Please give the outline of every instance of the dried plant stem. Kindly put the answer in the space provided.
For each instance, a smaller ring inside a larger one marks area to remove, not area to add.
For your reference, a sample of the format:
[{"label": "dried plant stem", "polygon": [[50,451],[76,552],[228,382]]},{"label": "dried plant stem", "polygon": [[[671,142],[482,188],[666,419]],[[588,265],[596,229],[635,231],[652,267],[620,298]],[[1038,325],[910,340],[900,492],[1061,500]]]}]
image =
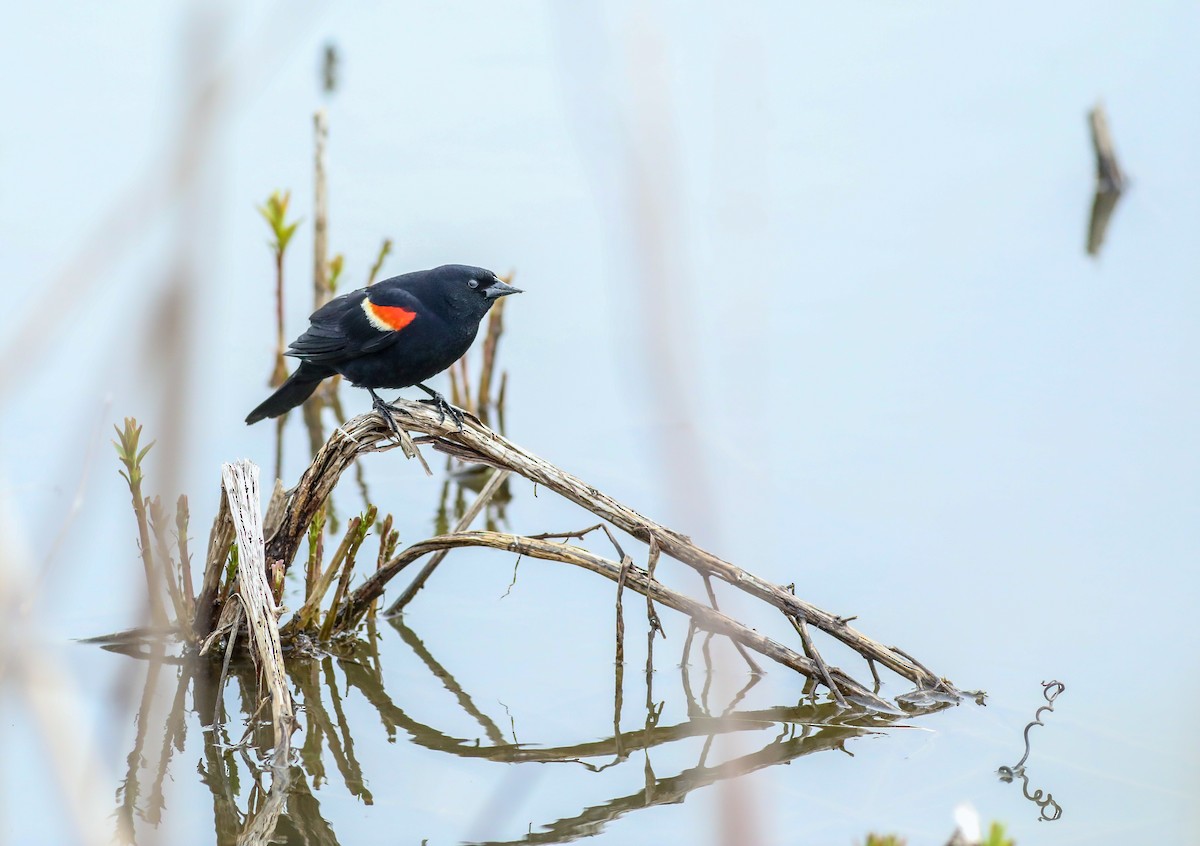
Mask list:
[{"label": "dried plant stem", "polygon": [[500,338],[503,332],[503,314],[505,302],[502,298],[492,308],[489,315],[488,326],[482,349],[482,360],[476,408],[478,414],[486,419],[491,403],[491,389],[496,356]]},{"label": "dried plant stem", "polygon": [[500,428],[503,428],[503,410],[505,406],[507,383],[507,371],[501,373],[499,390],[496,402],[498,412]]},{"label": "dried plant stem", "polygon": [[460,387],[460,380],[459,371],[461,367],[461,360],[454,363],[447,371],[449,376],[451,387],[450,395],[452,404],[458,407],[465,407],[465,402],[463,398],[469,390],[469,385]]},{"label": "dried plant stem", "polygon": [[[651,630],[660,629],[652,603],[661,603],[691,617],[684,657],[686,662],[695,628],[731,638],[754,672],[760,669],[748,652],[755,651],[828,687],[839,703],[853,701],[886,711],[896,709],[841,670],[826,664],[812,643],[809,624],[842,642],[872,664],[882,664],[921,689],[960,695],[956,688],[899,649],[883,645],[847,625],[850,619],[826,612],[794,596],[789,589],[764,580],[696,546],[690,539],[646,518],[576,478],[500,436],[476,420],[468,417],[461,431],[424,404],[398,400],[396,420],[403,429],[422,434],[416,441],[458,458],[499,468],[454,533],[417,543],[384,562],[365,582],[346,596],[353,558],[369,524],[355,518],[328,568],[314,581],[303,606],[283,630],[287,636],[312,626],[323,597],[340,573],[339,587],[320,633],[324,637],[355,627],[374,604],[391,578],[424,555],[437,555],[389,612],[404,608],[448,550],[466,546],[488,547],[582,567],[645,595]],[[617,561],[602,558],[585,549],[551,542],[550,536],[532,537],[465,530],[509,473],[516,473],[598,515],[617,551]],[[361,455],[394,447],[388,425],[372,412],[349,420],[322,446],[282,507],[278,527],[266,546],[266,558],[275,573],[282,573],[292,562],[302,540],[342,474]],[[761,635],[720,612],[710,578],[715,577],[773,606],[797,627],[805,656]],[[654,566],[663,554],[699,571],[705,582],[709,605],[667,589],[625,555],[609,526],[650,544],[650,566]]]},{"label": "dried plant stem", "polygon": [[370,505],[358,526],[354,526],[355,538],[346,555],[345,562],[332,600],[320,633],[320,640],[328,640],[332,634],[336,613],[346,592],[356,559],[357,552],[374,522],[378,511],[374,505]]},{"label": "dried plant stem", "polygon": [[463,355],[458,361],[457,365],[459,369],[461,381],[461,407],[465,410],[472,414],[478,414],[474,404],[474,398],[471,394],[471,381],[469,369],[469,359],[468,355]]},{"label": "dried plant stem", "polygon": [[623,556],[619,565],[619,572],[616,581],[617,586],[615,602],[615,652],[614,663],[620,669],[624,664],[624,647],[625,627],[623,611],[623,594],[629,570],[633,564],[632,559],[627,556]]},{"label": "dried plant stem", "polygon": [[806,623],[802,617],[794,616],[790,618],[801,640],[805,654],[817,665],[821,678],[828,689],[832,691],[840,706],[845,707],[846,703],[842,693],[832,679],[827,666],[819,652],[815,647],[808,632]]},{"label": "dried plant stem", "polygon": [[[377,557],[376,572],[393,556],[399,540],[399,531],[392,529],[394,515],[388,514],[385,518],[379,530],[379,549]],[[368,611],[368,623],[372,626],[376,612],[377,606],[377,601],[372,603]]]},{"label": "dried plant stem", "polygon": [[230,506],[230,515],[234,524],[239,551],[238,592],[247,617],[253,649],[264,677],[271,702],[276,752],[285,758],[291,734],[296,726],[293,707],[285,673],[277,619],[278,612],[267,577],[265,564],[260,507],[258,467],[244,460],[233,464],[224,464],[222,471],[223,484]]},{"label": "dried plant stem", "polygon": [[224,703],[222,693],[224,689],[237,639],[236,635],[244,616],[239,603],[229,603],[223,608],[221,618],[214,632],[204,643],[200,651],[200,655],[206,655],[219,638],[222,633],[229,633],[216,690],[218,694],[215,699],[212,721],[216,723],[224,721]]},{"label": "dried plant stem", "polygon": [[175,517],[177,542],[179,555],[180,576],[188,606],[189,620],[194,612],[196,598],[191,573],[190,554],[188,546],[189,509],[188,500],[185,494],[178,497]]},{"label": "dried plant stem", "polygon": [[358,549],[364,540],[370,524],[361,517],[354,517],[349,521],[344,535],[329,565],[318,577],[314,585],[307,595],[304,603],[289,622],[285,625],[284,630],[288,635],[307,629],[317,618],[322,600],[341,571],[341,566],[345,563],[352,568]]},{"label": "dried plant stem", "polygon": [[193,631],[198,638],[205,639],[211,634],[218,610],[217,600],[221,579],[228,556],[235,537],[234,527],[230,515],[228,499],[222,486],[218,509],[210,534],[201,589],[196,601],[195,615],[193,621]]},{"label": "dried plant stem", "polygon": [[[745,648],[735,642],[735,647],[741,656],[747,663],[752,673],[760,675],[763,671],[756,661],[749,655]],[[715,610],[720,610],[710,576],[706,572],[703,576],[703,580],[711,607]]]},{"label": "dried plant stem", "polygon": [[[496,470],[491,476],[454,528],[455,533],[467,530],[511,474],[506,470]],[[435,554],[406,588],[399,598],[386,609],[385,616],[391,616],[401,612],[424,586],[433,572],[441,563],[448,551],[443,551]],[[382,569],[385,562],[381,560],[376,570]]]},{"label": "dried plant stem", "polygon": [[129,484],[133,506],[138,527],[140,553],[146,579],[151,620],[154,626],[164,628],[168,623],[166,613],[163,606],[157,570],[154,564],[147,511],[147,502],[142,495],[140,480],[135,476]]},{"label": "dried plant stem", "polygon": [[[784,615],[802,615],[808,624],[829,634],[866,658],[871,658],[922,688],[956,692],[954,687],[894,649],[877,642],[848,625],[848,620],[823,610],[789,593],[785,588],[765,580],[698,547],[685,536],[648,519],[591,486],[469,418],[460,433],[452,423],[439,421],[436,411],[418,402],[398,401],[400,426],[426,434],[417,441],[432,444],[435,449],[464,459],[508,469],[577,504],[645,543],[653,537],[662,553],[703,573],[707,573],[777,608]],[[268,545],[268,557],[290,563],[308,519],[356,456],[377,450],[389,443],[386,424],[374,412],[352,419],[343,427],[344,437],[336,435],[320,450],[293,493],[279,531]]]},{"label": "dried plant stem", "polygon": [[[702,603],[682,595],[650,579],[647,572],[635,566],[606,559],[580,547],[547,540],[495,532],[464,532],[429,539],[408,547],[352,593],[344,605],[338,623],[341,629],[356,622],[391,577],[425,555],[444,549],[467,547],[486,547],[550,561],[566,563],[594,572],[637,592],[690,617],[698,628],[727,637],[781,664],[812,678],[822,678],[815,662],[768,638]],[[863,704],[888,712],[896,710],[837,668],[829,668],[830,676],[836,684]]]},{"label": "dried plant stem", "polygon": [[[290,567],[302,539],[307,532],[317,511],[324,505],[341,474],[360,452],[378,451],[376,442],[387,442],[387,435],[380,432],[368,442],[359,439],[359,435],[366,435],[353,423],[360,418],[356,418],[344,427],[337,429],[318,452],[289,497],[280,525],[272,537],[268,539],[266,554],[268,561],[280,562],[285,571]],[[347,434],[352,427],[357,434]]]},{"label": "dried plant stem", "polygon": [[383,263],[392,250],[393,244],[391,238],[385,238],[381,245],[375,261],[370,270],[366,285],[370,286],[374,284],[381,270]]},{"label": "dried plant stem", "polygon": [[314,227],[313,231],[314,261],[313,286],[314,298],[314,309],[319,308],[331,299],[331,293],[328,282],[329,267],[328,262],[328,203],[326,166],[327,162],[328,118],[324,109],[318,109],[314,114]]},{"label": "dried plant stem", "polygon": [[156,497],[148,503],[151,528],[155,541],[156,551],[163,574],[166,590],[175,612],[175,618],[181,627],[185,627],[190,618],[187,606],[175,577],[174,562],[169,551],[165,527],[166,515],[160,498]]},{"label": "dried plant stem", "polygon": [[[647,595],[647,614],[648,626],[651,636],[650,641],[653,642],[653,634],[657,631],[665,640],[666,634],[654,608],[652,596]],[[660,557],[660,551],[655,541],[651,539],[647,564],[648,577],[652,582],[655,578],[656,567]]]}]

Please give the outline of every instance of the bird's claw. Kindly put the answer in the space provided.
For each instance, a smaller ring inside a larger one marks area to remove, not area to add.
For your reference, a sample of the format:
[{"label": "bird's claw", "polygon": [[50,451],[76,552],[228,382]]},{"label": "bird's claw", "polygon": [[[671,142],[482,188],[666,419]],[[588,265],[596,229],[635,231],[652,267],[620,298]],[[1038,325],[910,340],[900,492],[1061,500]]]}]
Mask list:
[{"label": "bird's claw", "polygon": [[423,404],[431,405],[437,409],[439,414],[439,424],[444,424],[447,415],[455,422],[458,432],[463,432],[464,413],[446,401],[442,395],[438,394],[434,394],[431,398],[417,401]]},{"label": "bird's claw", "polygon": [[394,412],[399,410],[383,400],[371,390],[373,409],[382,417],[394,440],[401,442],[403,438],[400,428],[394,417]]}]

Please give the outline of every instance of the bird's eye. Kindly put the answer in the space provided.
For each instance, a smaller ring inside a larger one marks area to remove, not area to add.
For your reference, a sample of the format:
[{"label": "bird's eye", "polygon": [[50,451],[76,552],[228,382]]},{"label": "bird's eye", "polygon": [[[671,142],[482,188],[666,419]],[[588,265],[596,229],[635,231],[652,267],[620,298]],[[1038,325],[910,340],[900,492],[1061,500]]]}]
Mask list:
[{"label": "bird's eye", "polygon": [[478,280],[473,278],[469,279],[467,284],[473,289],[477,288],[479,284]]}]

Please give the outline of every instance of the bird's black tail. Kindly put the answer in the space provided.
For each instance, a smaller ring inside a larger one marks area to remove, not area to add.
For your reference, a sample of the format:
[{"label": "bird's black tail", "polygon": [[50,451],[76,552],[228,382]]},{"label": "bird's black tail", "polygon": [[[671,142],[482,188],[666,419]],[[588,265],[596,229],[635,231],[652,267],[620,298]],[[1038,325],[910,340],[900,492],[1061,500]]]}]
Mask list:
[{"label": "bird's black tail", "polygon": [[304,361],[297,369],[277,390],[247,416],[246,423],[251,425],[263,419],[277,417],[302,403],[311,395],[322,380],[333,374],[331,370]]}]

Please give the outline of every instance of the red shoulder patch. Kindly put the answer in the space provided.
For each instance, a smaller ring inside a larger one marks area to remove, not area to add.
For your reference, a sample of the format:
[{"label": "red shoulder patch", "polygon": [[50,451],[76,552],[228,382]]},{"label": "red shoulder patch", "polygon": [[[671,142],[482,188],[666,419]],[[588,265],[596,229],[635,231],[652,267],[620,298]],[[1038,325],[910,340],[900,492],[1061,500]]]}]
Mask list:
[{"label": "red shoulder patch", "polygon": [[417,313],[398,306],[388,306],[376,305],[368,299],[363,300],[363,309],[372,325],[383,331],[397,331],[403,329],[415,319]]}]

